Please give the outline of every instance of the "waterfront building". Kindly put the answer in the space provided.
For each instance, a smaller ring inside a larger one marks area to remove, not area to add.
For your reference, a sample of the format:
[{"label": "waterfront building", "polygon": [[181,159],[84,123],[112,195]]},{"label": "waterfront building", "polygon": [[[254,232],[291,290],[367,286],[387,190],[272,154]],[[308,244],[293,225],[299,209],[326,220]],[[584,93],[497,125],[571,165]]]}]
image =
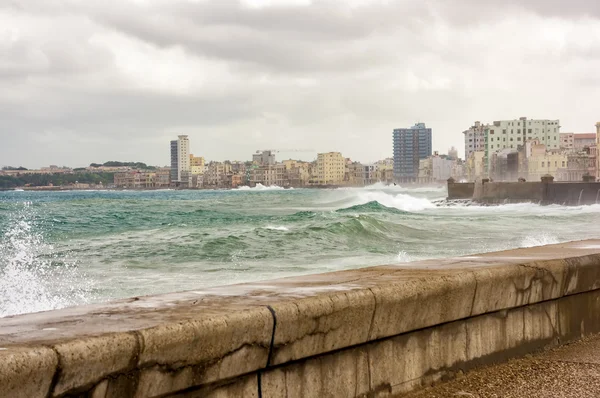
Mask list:
[{"label": "waterfront building", "polygon": [[541,119],[527,119],[525,116],[518,119],[495,121],[484,128],[485,156],[486,175],[490,175],[490,170],[492,155],[505,149],[509,149],[518,150],[519,147],[528,141],[537,140],[549,150],[558,150],[560,146],[560,129],[559,120]]},{"label": "waterfront building", "polygon": [[367,185],[371,185],[376,183],[379,182],[378,175],[378,167],[375,163],[370,165],[363,165],[364,170],[363,175],[363,180],[362,185],[367,186]]},{"label": "waterfront building", "polygon": [[410,128],[406,128],[394,129],[393,134],[394,162],[394,178],[400,182],[413,182],[417,181],[419,170],[419,161],[432,155],[432,129],[426,127],[425,123],[418,123]]},{"label": "waterfront building", "polygon": [[480,180],[484,177],[484,163],[485,151],[476,151],[471,153],[465,162],[465,172],[467,180],[472,182]]},{"label": "waterfront building", "polygon": [[287,178],[289,182],[289,186],[296,187],[302,187],[308,185],[310,178],[311,167],[311,163],[302,161],[294,160],[290,159],[282,162],[285,168],[287,174]]},{"label": "waterfront building", "polygon": [[434,155],[428,157],[420,160],[419,167],[419,172],[417,182],[424,183],[445,182],[452,176],[452,172],[454,167],[457,162],[445,155],[440,156],[438,152],[435,152]]},{"label": "waterfront building", "polygon": [[205,170],[205,159],[202,157],[197,157],[192,154],[190,154],[190,171],[191,175],[196,175],[203,174]]},{"label": "waterfront building", "polygon": [[453,160],[457,160],[458,158],[458,151],[453,145],[448,151],[448,157]]},{"label": "waterfront building", "polygon": [[569,151],[581,151],[585,148],[596,144],[596,133],[560,133],[560,148]]},{"label": "waterfront building", "polygon": [[596,176],[595,163],[596,159],[589,146],[584,149],[585,150],[574,152],[576,151],[567,152],[567,167],[558,169],[556,179],[560,181],[579,182],[583,180],[583,177],[588,175],[592,176]]},{"label": "waterfront building", "polygon": [[179,135],[177,140],[173,140],[170,144],[171,152],[171,182],[175,185],[184,187],[189,185],[190,169],[190,149],[189,140],[187,135]]},{"label": "waterfront building", "polygon": [[272,186],[276,185],[282,187],[286,187],[290,185],[287,176],[286,165],[282,163],[278,163],[276,164],[259,166],[251,169],[250,174],[250,185],[261,184],[267,186]]},{"label": "waterfront building", "polygon": [[365,178],[364,175],[365,171],[365,167],[362,163],[354,161],[348,159],[346,160],[345,175],[345,180],[348,186],[364,186],[364,182]]},{"label": "waterfront building", "polygon": [[479,121],[475,121],[473,125],[467,130],[463,132],[464,136],[465,155],[465,159],[468,159],[474,152],[485,151],[485,138],[484,131],[488,126],[483,124]]},{"label": "waterfront building", "polygon": [[564,153],[556,151],[547,151],[545,144],[535,144],[532,148],[531,154],[528,158],[527,165],[528,163],[528,179],[531,181],[537,181],[541,180],[541,177],[545,175],[553,175],[558,182],[558,176],[559,169],[566,168],[568,161],[568,156]]},{"label": "waterfront building", "polygon": [[274,165],[276,162],[275,155],[274,151],[270,150],[264,150],[260,151],[260,150],[253,154],[252,161],[253,163],[261,166]]},{"label": "waterfront building", "polygon": [[142,171],[134,170],[123,172],[114,173],[114,184],[116,188],[139,189],[145,189],[168,188],[170,184],[170,178],[171,168],[162,168],[154,171]]},{"label": "waterfront building", "polygon": [[345,177],[346,161],[340,152],[329,152],[327,153],[320,153],[317,155],[316,174],[313,179],[313,184],[318,185],[343,185]]}]

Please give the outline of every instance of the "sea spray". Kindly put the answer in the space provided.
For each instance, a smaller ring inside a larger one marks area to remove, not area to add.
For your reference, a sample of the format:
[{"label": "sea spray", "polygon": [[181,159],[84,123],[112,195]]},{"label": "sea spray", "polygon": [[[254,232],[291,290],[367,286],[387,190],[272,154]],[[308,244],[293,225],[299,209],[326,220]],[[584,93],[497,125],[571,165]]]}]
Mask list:
[{"label": "sea spray", "polygon": [[36,219],[36,211],[30,202],[26,202],[15,206],[14,210],[7,216],[7,226],[0,238],[0,317],[27,312],[34,312],[60,308],[70,305],[85,303],[91,299],[90,287],[93,282],[78,273],[76,263],[65,254],[58,257],[53,253],[54,247],[46,242]]}]

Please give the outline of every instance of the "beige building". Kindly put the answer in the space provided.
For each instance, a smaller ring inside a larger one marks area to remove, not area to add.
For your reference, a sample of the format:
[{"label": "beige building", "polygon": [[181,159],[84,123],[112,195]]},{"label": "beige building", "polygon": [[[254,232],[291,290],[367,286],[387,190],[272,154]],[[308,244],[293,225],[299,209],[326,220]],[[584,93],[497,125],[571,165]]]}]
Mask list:
[{"label": "beige building", "polygon": [[307,162],[289,159],[282,162],[285,168],[287,174],[287,178],[289,181],[289,185],[295,187],[300,187],[308,185],[310,178],[311,164]]},{"label": "beige building", "polygon": [[560,133],[560,148],[570,151],[581,151],[585,148],[596,144],[597,135],[594,133]]},{"label": "beige building", "polygon": [[204,174],[205,170],[205,159],[202,157],[196,157],[192,154],[190,154],[190,171],[192,175],[195,175]]},{"label": "beige building", "polygon": [[465,162],[465,172],[467,180],[472,182],[483,178],[484,170],[484,151],[473,151],[470,155]]},{"label": "beige building", "polygon": [[326,153],[319,153],[317,159],[316,174],[313,179],[313,183],[317,185],[341,185],[344,183],[345,173],[345,159],[340,152],[330,152]]},{"label": "beige building", "polygon": [[169,187],[171,170],[168,167],[151,172],[129,171],[127,172],[115,173],[114,178],[114,183],[115,187],[120,188],[141,189],[164,188]]},{"label": "beige building", "polygon": [[547,152],[544,144],[538,144],[540,145],[535,145],[532,151],[532,155],[528,159],[528,177],[529,181],[537,181],[541,180],[541,177],[548,174],[554,176],[558,181],[559,174],[559,170],[567,167],[568,161],[568,157],[566,154],[558,152]]},{"label": "beige building", "polygon": [[284,187],[289,186],[289,181],[287,177],[286,166],[282,163],[278,163],[273,165],[265,165],[253,168],[250,172],[250,184],[252,185],[261,184],[265,186],[277,186]]}]

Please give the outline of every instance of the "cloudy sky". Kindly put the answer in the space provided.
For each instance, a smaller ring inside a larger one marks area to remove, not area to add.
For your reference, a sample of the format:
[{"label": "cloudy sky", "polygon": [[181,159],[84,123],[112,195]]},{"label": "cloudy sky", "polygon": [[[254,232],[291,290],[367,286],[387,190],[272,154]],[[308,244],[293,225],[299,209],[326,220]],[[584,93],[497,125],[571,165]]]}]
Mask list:
[{"label": "cloudy sky", "polygon": [[[391,156],[391,130],[421,121],[434,129],[434,150],[446,151],[453,144],[463,153],[461,132],[477,120],[487,121],[520,117],[561,119],[562,131],[593,132],[595,122],[600,120],[600,2],[595,0],[103,0],[1,0],[0,5],[0,165],[36,167],[52,164],[78,166],[110,160],[140,161],[163,165],[169,162],[169,140],[179,134],[189,134],[193,152],[210,160],[249,159],[256,149],[302,148],[317,151],[340,151],[346,156],[366,162]],[[313,153],[298,153],[298,157],[313,157]]]}]

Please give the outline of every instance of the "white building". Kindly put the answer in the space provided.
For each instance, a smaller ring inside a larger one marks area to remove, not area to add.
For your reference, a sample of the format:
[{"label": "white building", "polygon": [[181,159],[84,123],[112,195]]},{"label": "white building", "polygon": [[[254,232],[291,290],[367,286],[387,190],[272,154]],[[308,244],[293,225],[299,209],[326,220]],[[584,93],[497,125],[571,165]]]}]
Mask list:
[{"label": "white building", "polygon": [[465,141],[465,159],[467,159],[475,152],[481,151],[482,153],[485,149],[485,136],[484,131],[487,125],[482,125],[480,121],[476,121],[469,129],[463,132]]},{"label": "white building", "polygon": [[190,147],[189,140],[187,135],[179,135],[177,140],[172,140],[170,144],[171,152],[171,183],[189,184],[190,172]]},{"label": "white building", "polygon": [[447,181],[451,177],[453,168],[456,162],[456,161],[444,157],[434,156],[432,159],[432,176],[434,180],[439,182],[442,181]]},{"label": "white building", "polygon": [[506,149],[510,149],[517,150],[519,146],[523,145],[530,140],[537,140],[540,144],[545,145],[548,151],[554,150],[558,150],[560,146],[560,127],[559,120],[542,119],[538,120],[532,119],[531,121],[523,117],[518,119],[510,120],[495,121],[491,124],[486,126],[484,130],[485,142],[485,152],[486,164],[489,170],[491,160],[493,154]]}]

